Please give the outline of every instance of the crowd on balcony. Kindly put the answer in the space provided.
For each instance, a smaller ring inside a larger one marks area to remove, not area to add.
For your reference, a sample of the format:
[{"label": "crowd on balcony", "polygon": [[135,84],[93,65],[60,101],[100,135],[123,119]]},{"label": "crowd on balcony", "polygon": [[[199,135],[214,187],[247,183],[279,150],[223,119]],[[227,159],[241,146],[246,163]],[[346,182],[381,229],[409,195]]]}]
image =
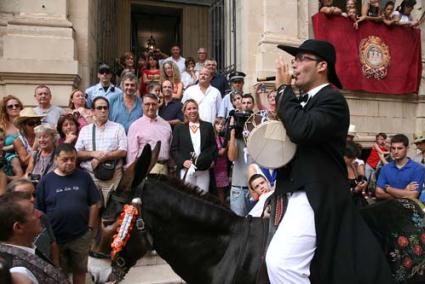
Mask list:
[{"label": "crowd on balcony", "polygon": [[368,0],[364,1],[359,12],[357,8],[357,0],[347,0],[346,5],[344,10],[333,5],[333,0],[319,0],[319,11],[324,14],[331,16],[333,15],[346,17],[352,20],[354,29],[358,29],[360,23],[366,20],[382,23],[389,26],[394,25],[408,27],[418,27],[423,21],[423,17],[415,20],[412,16],[412,12],[416,4],[416,0],[403,0],[400,5],[396,7],[395,1],[387,1],[383,7],[381,5],[381,1],[377,0]]}]

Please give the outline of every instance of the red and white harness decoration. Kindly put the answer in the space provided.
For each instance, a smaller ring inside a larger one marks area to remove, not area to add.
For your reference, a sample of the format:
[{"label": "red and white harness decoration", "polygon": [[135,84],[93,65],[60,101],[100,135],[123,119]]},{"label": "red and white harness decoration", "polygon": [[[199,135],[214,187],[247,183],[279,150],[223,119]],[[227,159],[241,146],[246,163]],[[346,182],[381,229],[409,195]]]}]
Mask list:
[{"label": "red and white harness decoration", "polygon": [[131,233],[133,229],[139,213],[135,206],[126,204],[123,209],[123,211],[120,215],[119,220],[119,226],[117,229],[117,234],[114,235],[112,245],[111,243],[112,250],[111,254],[112,258],[120,252],[125,246],[130,237]]}]

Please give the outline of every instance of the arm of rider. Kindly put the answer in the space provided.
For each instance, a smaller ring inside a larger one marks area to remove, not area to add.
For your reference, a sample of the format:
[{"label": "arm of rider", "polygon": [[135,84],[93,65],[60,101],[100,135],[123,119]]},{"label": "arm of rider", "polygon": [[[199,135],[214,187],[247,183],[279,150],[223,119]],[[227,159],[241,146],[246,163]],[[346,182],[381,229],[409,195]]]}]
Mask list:
[{"label": "arm of rider", "polygon": [[234,122],[234,118],[232,116],[229,124],[232,128],[230,132],[230,139],[228,145],[228,158],[230,161],[234,161],[237,160],[238,153],[236,137],[235,136]]}]

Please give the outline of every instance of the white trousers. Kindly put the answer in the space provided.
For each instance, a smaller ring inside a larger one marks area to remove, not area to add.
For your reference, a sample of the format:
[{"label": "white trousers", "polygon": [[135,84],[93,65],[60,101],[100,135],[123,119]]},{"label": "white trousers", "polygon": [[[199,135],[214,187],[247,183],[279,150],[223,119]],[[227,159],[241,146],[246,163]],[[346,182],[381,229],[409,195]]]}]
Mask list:
[{"label": "white trousers", "polygon": [[283,283],[287,284],[291,283],[298,284],[310,283],[309,277],[310,273],[310,264],[314,255],[316,247],[316,234],[314,218],[314,212],[310,205],[305,192],[295,192],[288,196],[288,204],[286,212],[282,220],[269,245],[266,256],[266,262],[268,274],[271,283]]},{"label": "white trousers", "polygon": [[[198,186],[202,191],[207,192],[209,191],[209,183],[210,179],[209,170],[204,170],[206,171],[197,171],[192,175],[186,175],[185,182],[194,185]],[[182,169],[180,172],[180,178],[183,179],[183,177],[186,171],[186,169]]]}]

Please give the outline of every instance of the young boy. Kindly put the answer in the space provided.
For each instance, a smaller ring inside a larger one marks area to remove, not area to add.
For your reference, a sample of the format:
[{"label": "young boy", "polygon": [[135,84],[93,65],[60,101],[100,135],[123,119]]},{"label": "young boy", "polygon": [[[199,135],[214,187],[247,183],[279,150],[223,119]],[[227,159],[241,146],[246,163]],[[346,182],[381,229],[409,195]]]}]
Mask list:
[{"label": "young boy", "polygon": [[250,189],[251,198],[249,199],[255,203],[255,204],[248,214],[254,217],[261,217],[264,208],[264,204],[268,197],[274,192],[271,188],[270,184],[267,180],[265,176],[261,174],[254,174],[249,178],[248,185]]}]

